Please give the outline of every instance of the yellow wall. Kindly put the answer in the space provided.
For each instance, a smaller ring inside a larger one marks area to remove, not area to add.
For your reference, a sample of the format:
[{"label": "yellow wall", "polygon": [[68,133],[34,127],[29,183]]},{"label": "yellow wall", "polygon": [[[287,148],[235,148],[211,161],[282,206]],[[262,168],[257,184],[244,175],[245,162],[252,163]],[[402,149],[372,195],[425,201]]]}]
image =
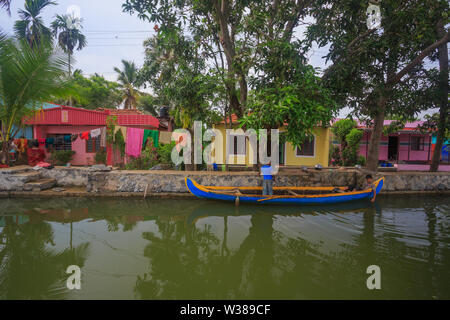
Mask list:
[{"label": "yellow wall", "polygon": [[[290,143],[286,143],[284,152],[285,156],[285,165],[289,166],[313,166],[320,163],[323,167],[328,167],[329,158],[330,128],[317,128],[314,130],[315,140],[315,153],[314,157],[297,157],[294,148]],[[213,154],[215,163],[220,164],[225,164],[227,151],[226,140],[227,138],[225,124],[218,124],[213,127],[222,133],[223,139],[223,143],[219,143],[219,139],[214,139],[215,152]],[[247,139],[246,150],[246,156],[229,156],[229,164],[234,164],[249,165],[253,156],[253,150],[251,149],[251,145]],[[280,128],[281,132],[284,128]]]},{"label": "yellow wall", "polygon": [[313,166],[320,163],[324,167],[328,167],[329,157],[330,128],[314,128],[315,144],[315,153],[313,157],[309,156],[297,156],[295,149],[290,143],[286,143],[285,158],[286,156],[286,165],[299,166]]}]

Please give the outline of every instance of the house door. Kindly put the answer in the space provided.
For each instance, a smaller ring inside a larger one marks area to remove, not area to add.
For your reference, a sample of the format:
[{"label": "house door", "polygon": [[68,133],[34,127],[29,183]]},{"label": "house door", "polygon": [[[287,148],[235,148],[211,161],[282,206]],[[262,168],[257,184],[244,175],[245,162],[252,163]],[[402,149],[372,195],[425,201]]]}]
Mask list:
[{"label": "house door", "polygon": [[398,153],[399,137],[397,136],[389,136],[388,145],[388,160],[398,160],[397,157],[398,157]]}]

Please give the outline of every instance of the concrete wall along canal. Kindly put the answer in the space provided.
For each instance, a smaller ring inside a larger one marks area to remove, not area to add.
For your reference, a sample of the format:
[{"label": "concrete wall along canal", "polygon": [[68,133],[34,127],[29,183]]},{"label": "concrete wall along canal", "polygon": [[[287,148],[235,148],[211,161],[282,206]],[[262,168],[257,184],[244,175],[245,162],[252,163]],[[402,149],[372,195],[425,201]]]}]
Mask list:
[{"label": "concrete wall along canal", "polygon": [[[140,196],[145,192],[149,195],[156,196],[160,194],[184,194],[188,192],[185,185],[184,178],[189,177],[201,184],[209,186],[261,186],[261,178],[257,172],[214,172],[154,171],[104,171],[95,168],[57,167],[51,170],[44,169],[35,171],[28,167],[18,167],[11,169],[0,169],[0,194],[10,196],[12,192],[43,191],[43,188],[62,187],[68,189],[76,187],[79,195],[118,196],[126,194]],[[435,173],[423,172],[386,172],[377,174],[375,178],[385,176],[385,183],[382,193],[409,192],[428,192],[445,193],[450,192],[450,173],[444,172]],[[362,170],[330,170],[326,169],[319,171],[310,169],[306,172],[299,169],[281,173],[275,177],[274,185],[279,186],[340,186],[351,185],[355,183],[362,184],[366,173]],[[37,186],[43,186],[41,190]]]}]

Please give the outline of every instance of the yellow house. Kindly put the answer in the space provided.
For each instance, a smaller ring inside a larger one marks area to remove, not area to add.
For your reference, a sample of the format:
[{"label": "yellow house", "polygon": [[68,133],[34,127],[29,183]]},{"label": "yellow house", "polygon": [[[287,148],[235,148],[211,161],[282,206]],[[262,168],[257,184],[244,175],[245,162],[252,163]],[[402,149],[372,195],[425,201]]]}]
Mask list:
[{"label": "yellow house", "polygon": [[[221,135],[217,135],[214,139],[214,150],[213,154],[215,163],[220,164],[226,164],[228,157],[228,164],[236,164],[249,166],[258,161],[252,161],[258,155],[252,147],[252,143],[248,137],[247,139],[245,133],[242,129],[238,129],[237,119],[233,114],[233,125],[234,131],[226,132],[230,127],[228,124],[227,128],[223,122],[215,125],[214,129],[220,131]],[[314,138],[312,141],[304,143],[300,149],[287,142],[279,146],[279,157],[280,165],[291,166],[314,166],[318,164],[328,168],[329,162],[330,140],[330,128],[317,127],[313,130]],[[239,144],[239,138],[246,143]],[[285,128],[280,128],[281,132]],[[235,146],[231,147],[232,143]]]}]

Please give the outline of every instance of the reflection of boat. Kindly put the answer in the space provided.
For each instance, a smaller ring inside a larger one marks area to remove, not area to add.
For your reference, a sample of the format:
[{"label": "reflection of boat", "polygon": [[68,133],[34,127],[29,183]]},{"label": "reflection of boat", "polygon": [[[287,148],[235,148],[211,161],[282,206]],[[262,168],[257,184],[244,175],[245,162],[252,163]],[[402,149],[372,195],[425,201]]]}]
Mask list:
[{"label": "reflection of boat", "polygon": [[[261,187],[211,187],[203,186],[188,178],[185,178],[185,182],[188,189],[191,193],[200,198],[219,200],[234,202],[237,200],[241,202],[265,204],[285,204],[308,205],[332,204],[358,200],[369,199],[373,196],[373,190],[371,189],[360,191],[343,192],[339,193],[332,193],[335,187],[273,187],[275,193],[290,193],[278,195],[268,196],[255,193],[263,191]],[[374,182],[375,190],[377,194],[381,191],[384,181],[384,177]],[[295,192],[302,192],[305,194],[299,194]],[[343,190],[344,186],[337,189]],[[253,194],[247,192],[255,192]]]},{"label": "reflection of boat", "polygon": [[200,219],[208,217],[233,217],[259,215],[263,214],[281,216],[292,216],[313,215],[329,213],[330,212],[342,214],[347,213],[363,212],[372,207],[366,201],[362,200],[360,201],[355,201],[335,204],[315,205],[310,205],[301,207],[295,206],[259,206],[243,205],[237,208],[226,206],[218,202],[216,203],[206,202],[206,201],[201,204],[192,211],[186,221],[188,225],[193,224]]}]

